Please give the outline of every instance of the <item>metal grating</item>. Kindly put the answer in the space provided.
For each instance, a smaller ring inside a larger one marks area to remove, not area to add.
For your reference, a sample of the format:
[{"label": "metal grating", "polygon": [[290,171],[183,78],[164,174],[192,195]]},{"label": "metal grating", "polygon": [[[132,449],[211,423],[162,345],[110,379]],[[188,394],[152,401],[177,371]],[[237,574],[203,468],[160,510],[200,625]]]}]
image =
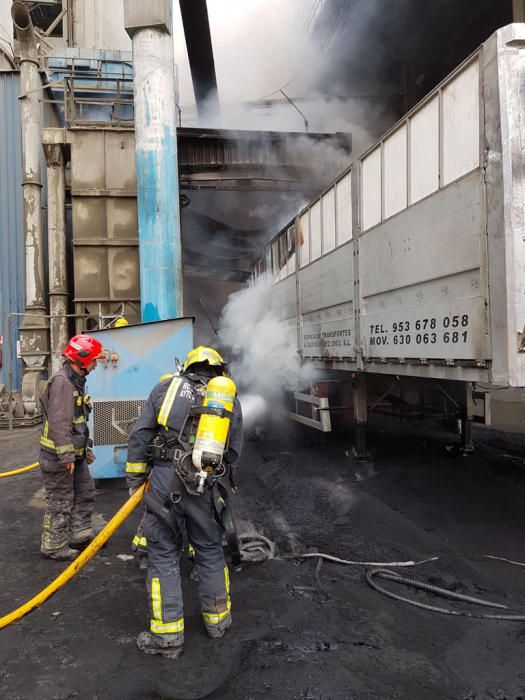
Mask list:
[{"label": "metal grating", "polygon": [[134,424],[140,414],[145,403],[144,399],[139,400],[101,401],[93,401],[93,435],[92,435],[94,446],[109,445],[121,445],[126,444]]}]

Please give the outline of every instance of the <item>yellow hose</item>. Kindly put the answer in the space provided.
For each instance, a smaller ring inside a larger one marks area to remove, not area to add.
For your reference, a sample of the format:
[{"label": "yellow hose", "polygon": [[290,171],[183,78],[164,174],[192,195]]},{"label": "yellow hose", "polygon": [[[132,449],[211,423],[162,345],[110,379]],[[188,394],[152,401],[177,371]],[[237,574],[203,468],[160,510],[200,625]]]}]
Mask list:
[{"label": "yellow hose", "polygon": [[40,606],[74,576],[89,562],[102,546],[141,502],[144,491],[150,485],[147,481],[132,495],[112,518],[106,526],[66,569],[44,589],[30,600],[12,612],[0,618],[0,630],[18,620]]},{"label": "yellow hose", "polygon": [[39,462],[35,462],[27,466],[17,469],[6,472],[0,473],[0,478],[12,476],[25,472],[35,469],[39,466]]}]

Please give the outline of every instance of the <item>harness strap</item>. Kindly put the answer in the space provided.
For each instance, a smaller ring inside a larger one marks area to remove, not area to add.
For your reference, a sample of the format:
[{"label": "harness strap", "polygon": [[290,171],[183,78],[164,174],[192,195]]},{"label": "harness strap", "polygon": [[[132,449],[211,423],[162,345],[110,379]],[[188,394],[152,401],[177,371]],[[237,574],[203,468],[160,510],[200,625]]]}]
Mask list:
[{"label": "harness strap", "polygon": [[224,530],[224,533],[230,554],[232,565],[234,567],[241,565],[241,559],[235,519],[229,496],[226,488],[221,483],[217,481],[214,486],[218,489],[220,496],[224,505],[223,509],[219,512],[216,505],[216,500],[214,497],[213,501],[215,508],[215,514],[217,520]]},{"label": "harness strap", "polygon": [[163,504],[156,499],[149,493],[145,493],[143,497],[143,502],[147,510],[154,514],[167,525],[172,529],[174,533],[180,536],[180,530],[177,523],[175,515],[172,509]]},{"label": "harness strap", "polygon": [[193,407],[190,410],[190,415],[196,417],[204,415],[212,415],[216,416],[220,418],[227,418],[231,420],[233,417],[233,412],[221,407],[212,406],[208,405],[209,406]]},{"label": "harness strap", "polygon": [[184,451],[179,448],[168,448],[169,442],[166,446],[162,446],[152,445],[148,446],[147,451],[147,456],[156,459],[160,461],[177,461],[181,458],[184,453]]}]

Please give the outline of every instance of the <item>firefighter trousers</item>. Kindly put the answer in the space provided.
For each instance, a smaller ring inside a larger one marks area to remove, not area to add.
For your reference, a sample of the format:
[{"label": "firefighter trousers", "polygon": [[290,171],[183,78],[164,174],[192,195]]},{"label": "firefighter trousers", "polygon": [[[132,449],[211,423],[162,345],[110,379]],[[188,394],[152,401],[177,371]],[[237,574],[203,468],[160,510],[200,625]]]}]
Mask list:
[{"label": "firefighter trousers", "polygon": [[180,557],[183,544],[182,533],[185,527],[188,539],[195,551],[195,565],[199,578],[199,594],[202,617],[209,635],[213,637],[221,636],[231,624],[229,585],[229,575],[222,549],[222,531],[214,516],[214,490],[207,488],[202,495],[189,495],[179,478],[175,476],[172,464],[168,462],[155,462],[152,474],[150,495],[164,505],[175,487],[180,496],[180,501],[173,505],[177,526],[177,533],[156,515],[148,511],[143,520],[145,536],[147,540],[148,562],[147,587],[150,610],[150,631],[175,645],[182,645],[184,640],[184,623],[180,568]]},{"label": "firefighter trousers", "polygon": [[64,465],[60,464],[57,457],[41,449],[39,460],[44,483],[46,500],[46,509],[44,517],[41,547],[42,553],[51,553],[61,549],[69,544],[78,544],[90,539],[93,535],[92,524],[92,519],[95,497],[95,487],[86,460],[82,458],[76,460],[73,475],[69,474]]}]

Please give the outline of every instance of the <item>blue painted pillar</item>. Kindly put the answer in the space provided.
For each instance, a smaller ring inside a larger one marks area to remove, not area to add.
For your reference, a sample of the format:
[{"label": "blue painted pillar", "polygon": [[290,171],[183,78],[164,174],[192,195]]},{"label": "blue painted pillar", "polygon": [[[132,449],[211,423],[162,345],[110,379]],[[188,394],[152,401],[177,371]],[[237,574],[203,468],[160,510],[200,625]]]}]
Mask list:
[{"label": "blue painted pillar", "polygon": [[126,29],[132,38],[134,73],[135,131],[137,193],[142,321],[147,322],[180,317],[183,312],[182,281],[182,258],[180,224],[176,121],[176,99],[173,42],[171,31],[171,0],[147,2],[143,0],[125,0],[125,17]]}]

